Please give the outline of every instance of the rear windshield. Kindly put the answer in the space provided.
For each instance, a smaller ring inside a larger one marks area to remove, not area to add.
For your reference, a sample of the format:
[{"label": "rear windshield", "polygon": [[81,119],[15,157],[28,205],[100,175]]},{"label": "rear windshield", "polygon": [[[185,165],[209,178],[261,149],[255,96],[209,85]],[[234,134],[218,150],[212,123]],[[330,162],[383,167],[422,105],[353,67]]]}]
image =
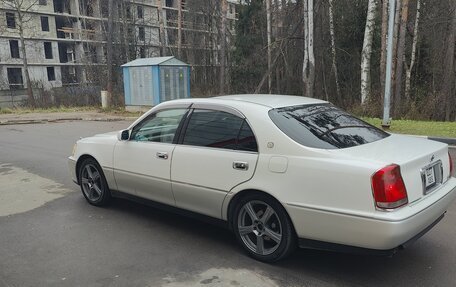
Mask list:
[{"label": "rear windshield", "polygon": [[292,139],[305,146],[324,149],[339,149],[357,146],[379,140],[389,136],[389,134],[347,113],[330,104],[316,104],[314,105],[305,105],[295,106],[273,109],[269,111],[269,115],[276,126]]}]

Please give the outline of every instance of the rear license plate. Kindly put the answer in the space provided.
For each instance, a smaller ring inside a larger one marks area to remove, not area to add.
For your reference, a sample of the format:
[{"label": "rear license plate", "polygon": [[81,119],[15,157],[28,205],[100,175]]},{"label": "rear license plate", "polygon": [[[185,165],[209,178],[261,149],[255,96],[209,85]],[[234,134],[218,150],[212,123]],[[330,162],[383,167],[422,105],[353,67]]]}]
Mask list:
[{"label": "rear license plate", "polygon": [[434,167],[430,167],[425,170],[425,184],[426,188],[432,185],[436,182],[434,171]]}]

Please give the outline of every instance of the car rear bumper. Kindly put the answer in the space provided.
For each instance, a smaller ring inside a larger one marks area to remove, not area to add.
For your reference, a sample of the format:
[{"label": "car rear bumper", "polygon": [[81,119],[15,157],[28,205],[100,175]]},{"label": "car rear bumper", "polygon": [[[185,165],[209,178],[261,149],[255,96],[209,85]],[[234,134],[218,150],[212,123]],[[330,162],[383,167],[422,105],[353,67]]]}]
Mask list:
[{"label": "car rear bumper", "polygon": [[370,255],[390,256],[395,254],[399,250],[405,248],[417,240],[425,234],[430,230],[438,223],[443,219],[445,214],[442,215],[430,225],[423,230],[412,238],[406,242],[394,248],[385,250],[366,248],[340,244],[326,242],[314,240],[306,239],[299,239],[299,247],[304,248],[312,249],[333,251],[345,253],[365,254]]},{"label": "car rear bumper", "polygon": [[406,207],[409,213],[413,211],[413,214],[403,218],[399,218],[391,212],[391,220],[365,217],[330,212],[302,207],[288,205],[287,209],[293,222],[302,246],[307,246],[306,240],[311,240],[308,242],[328,242],[336,244],[375,250],[392,250],[411,241],[421,236],[438,222],[456,197],[456,179],[453,178],[438,191],[438,199],[434,199],[432,204],[427,203],[426,200]]},{"label": "car rear bumper", "polygon": [[70,156],[68,159],[68,166],[71,177],[74,183],[78,184],[76,172],[76,160],[72,157]]}]

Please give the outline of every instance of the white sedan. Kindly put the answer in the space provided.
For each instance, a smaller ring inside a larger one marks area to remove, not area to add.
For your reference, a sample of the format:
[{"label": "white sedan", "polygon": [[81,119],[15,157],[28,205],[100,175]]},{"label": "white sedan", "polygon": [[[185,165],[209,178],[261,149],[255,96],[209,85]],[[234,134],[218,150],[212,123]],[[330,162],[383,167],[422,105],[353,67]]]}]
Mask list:
[{"label": "white sedan", "polygon": [[296,246],[321,249],[377,252],[390,254],[421,236],[442,218],[456,195],[456,179],[452,177],[453,168],[446,144],[414,137],[390,134],[378,129],[324,101],[302,97],[271,95],[241,95],[201,99],[187,99],[165,102],[154,107],[123,131],[98,135],[79,140],[69,160],[69,167],[74,181],[81,186],[82,193],[89,203],[98,206],[107,204],[112,196],[139,198],[191,214],[198,214],[224,222],[233,230],[239,242],[249,255],[259,260],[270,262],[278,260],[290,254]]}]

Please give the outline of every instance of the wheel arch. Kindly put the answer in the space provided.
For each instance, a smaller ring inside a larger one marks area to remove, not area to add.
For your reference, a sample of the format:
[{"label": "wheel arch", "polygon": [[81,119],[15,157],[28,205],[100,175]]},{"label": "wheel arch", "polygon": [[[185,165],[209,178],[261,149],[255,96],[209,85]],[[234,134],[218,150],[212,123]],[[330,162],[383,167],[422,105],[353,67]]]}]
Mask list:
[{"label": "wheel arch", "polygon": [[270,198],[280,204],[285,211],[286,214],[291,223],[294,232],[296,236],[296,233],[294,223],[284,205],[274,196],[267,192],[261,190],[255,189],[245,189],[238,192],[229,200],[227,208],[227,220],[228,226],[231,230],[233,229],[232,222],[234,210],[239,200],[248,195],[253,194],[261,194],[266,196]]},{"label": "wheel arch", "polygon": [[75,170],[76,174],[77,182],[79,185],[81,184],[80,179],[80,168],[83,161],[89,158],[93,159],[94,160],[100,165],[96,158],[93,156],[89,154],[84,154],[80,156],[79,157],[76,163]]}]

